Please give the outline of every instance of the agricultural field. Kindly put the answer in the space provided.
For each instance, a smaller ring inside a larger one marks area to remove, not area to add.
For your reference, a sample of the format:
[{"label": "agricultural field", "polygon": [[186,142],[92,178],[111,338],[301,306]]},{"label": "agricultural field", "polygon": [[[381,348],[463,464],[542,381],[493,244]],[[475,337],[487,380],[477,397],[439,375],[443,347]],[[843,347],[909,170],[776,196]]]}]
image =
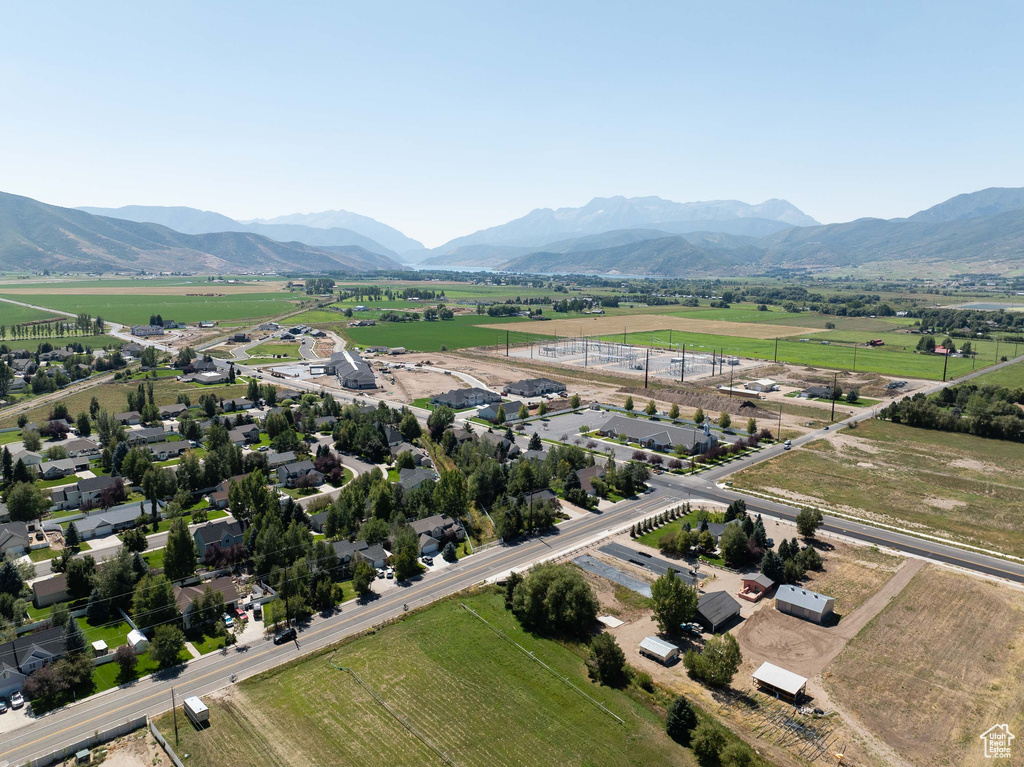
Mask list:
[{"label": "agricultural field", "polygon": [[1018,591],[928,565],[854,638],[824,673],[824,684],[833,703],[857,716],[862,726],[916,765],[984,765],[992,762],[984,758],[980,734],[996,723],[1007,723],[1014,734],[1024,730],[1024,711],[1019,703],[1024,696],[1024,645],[1019,641],[1024,627],[1024,596]]},{"label": "agricultural field", "polygon": [[1001,386],[1011,388],[1024,388],[1024,362],[1020,362],[1001,369],[989,372],[975,378],[970,382],[982,385],[990,385]]},{"label": "agricultural field", "polygon": [[44,320],[58,320],[71,323],[74,319],[55,312],[42,311],[10,303],[6,301],[0,301],[0,325],[9,326],[22,323]]},{"label": "agricultural field", "polygon": [[[458,606],[452,599],[360,638],[342,644],[333,659],[337,665],[349,667],[460,766],[540,764],[615,766],[626,764],[695,765],[691,752],[667,739],[661,718],[629,695],[589,682],[582,659],[566,645],[525,634],[503,606],[501,596],[491,593],[463,597],[463,601],[626,721],[623,727]],[[333,765],[339,762],[386,767],[437,762],[437,755],[393,719],[350,675],[331,666],[331,653],[321,653],[240,683],[222,698],[209,701],[211,727],[201,731],[183,727],[181,748],[195,767],[230,767],[256,764]],[[170,714],[157,722],[164,733],[171,730]]]},{"label": "agricultural field", "polygon": [[[61,400],[67,407],[70,414],[74,416],[81,412],[88,412],[91,398],[95,396],[100,404],[101,408],[113,413],[124,412],[127,408],[127,393],[135,390],[144,379],[139,378],[129,382],[113,382],[103,383],[66,396]],[[245,396],[246,384],[205,386],[177,381],[172,378],[161,378],[154,381],[154,399],[157,406],[177,403],[178,393],[187,393],[193,402],[197,402],[200,395],[205,392],[213,393],[220,398],[229,398]],[[52,407],[52,403],[41,405],[26,412],[28,420],[37,422],[47,417]],[[17,415],[8,415],[0,419],[0,428],[15,426],[17,421]]]},{"label": "agricultural field", "polygon": [[279,342],[267,342],[248,349],[247,352],[251,360],[258,363],[263,360],[272,361],[274,357],[280,360],[300,360],[299,350],[301,343]]},{"label": "agricultural field", "polygon": [[[47,343],[54,348],[62,348],[70,344],[80,343],[84,346],[94,350],[99,349],[119,347],[126,342],[122,340],[109,335],[89,335],[59,336],[17,339],[0,339],[1,343],[13,350],[24,349],[35,352],[40,344]],[[0,303],[0,309],[4,306]]]},{"label": "agricultural field", "polygon": [[915,428],[872,419],[828,439],[816,441],[731,476],[735,488],[757,490],[785,496],[797,502],[820,504],[867,519],[944,537],[1017,556],[1024,556],[1024,531],[1019,523],[1024,513],[1024,451],[1018,443]]},{"label": "agricultural field", "polygon": [[[253,293],[233,290],[224,286],[209,287],[202,286],[179,289],[175,292],[162,292],[153,296],[141,290],[111,289],[89,293],[70,287],[65,290],[34,294],[0,290],[0,296],[58,310],[75,313],[87,312],[92,317],[98,316],[127,325],[148,323],[150,316],[155,313],[180,322],[196,323],[201,320],[230,321],[253,320],[280,315],[296,308],[296,301],[306,296],[282,292]],[[226,294],[209,296],[189,296],[184,293],[193,291]]]},{"label": "agricultural field", "polygon": [[510,343],[528,343],[530,339],[547,334],[547,327],[550,323],[530,321],[524,318],[491,318],[474,314],[457,316],[453,320],[432,322],[380,323],[372,327],[347,328],[348,320],[330,328],[348,337],[357,346],[401,346],[413,351],[431,352],[441,351],[443,346],[450,350],[472,347],[504,345],[508,330]]}]

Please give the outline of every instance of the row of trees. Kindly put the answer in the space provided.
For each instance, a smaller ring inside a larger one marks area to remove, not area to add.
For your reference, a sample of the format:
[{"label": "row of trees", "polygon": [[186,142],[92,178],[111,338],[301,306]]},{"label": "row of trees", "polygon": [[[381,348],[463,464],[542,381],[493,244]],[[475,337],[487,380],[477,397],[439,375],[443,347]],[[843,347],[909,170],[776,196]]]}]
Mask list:
[{"label": "row of trees", "polygon": [[920,393],[889,404],[879,412],[878,417],[896,423],[921,428],[970,434],[981,437],[1013,441],[1024,441],[1024,411],[1017,405],[1024,402],[1024,389],[1011,390],[999,387],[966,384],[947,388],[931,399]]}]

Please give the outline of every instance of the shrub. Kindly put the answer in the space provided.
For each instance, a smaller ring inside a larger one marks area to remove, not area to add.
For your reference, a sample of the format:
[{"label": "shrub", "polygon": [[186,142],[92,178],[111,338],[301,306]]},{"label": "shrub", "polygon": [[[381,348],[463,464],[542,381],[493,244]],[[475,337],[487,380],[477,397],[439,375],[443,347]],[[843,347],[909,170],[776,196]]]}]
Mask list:
[{"label": "shrub", "polygon": [[685,746],[689,744],[692,731],[696,728],[698,721],[695,713],[690,703],[685,697],[680,695],[670,704],[666,718],[666,732],[675,741]]}]

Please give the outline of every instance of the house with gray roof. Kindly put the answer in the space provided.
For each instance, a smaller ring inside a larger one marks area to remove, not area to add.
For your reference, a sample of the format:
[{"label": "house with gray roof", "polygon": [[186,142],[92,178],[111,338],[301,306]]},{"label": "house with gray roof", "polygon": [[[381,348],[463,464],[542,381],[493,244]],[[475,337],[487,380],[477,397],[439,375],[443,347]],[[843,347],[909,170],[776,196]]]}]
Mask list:
[{"label": "house with gray roof", "polygon": [[432,555],[449,542],[456,543],[465,539],[465,530],[459,521],[445,515],[433,515],[422,519],[412,521],[410,525],[418,537],[421,555]]},{"label": "house with gray roof", "polygon": [[308,477],[312,477],[312,486],[322,484],[324,480],[323,474],[316,470],[312,461],[308,460],[304,460],[278,467],[277,471],[278,483],[290,488],[295,487],[299,480]]},{"label": "house with gray roof", "polygon": [[331,355],[330,361],[324,368],[329,371],[333,369],[343,387],[351,389],[372,389],[377,388],[374,374],[369,365],[355,352],[345,350]]},{"label": "house with gray roof", "polygon": [[229,431],[228,436],[229,440],[232,444],[240,446],[248,444],[252,444],[260,440],[260,428],[254,424],[248,424],[234,427]]},{"label": "house with gray roof", "polygon": [[40,478],[44,480],[50,480],[62,478],[74,474],[79,471],[84,471],[89,468],[90,462],[88,458],[84,457],[79,457],[75,458],[70,458],[58,459],[51,461],[45,461],[38,466],[37,471]]},{"label": "house with gray roof", "polygon": [[30,537],[26,523],[22,522],[11,522],[0,525],[0,559],[9,552],[16,554],[24,554],[28,549],[30,541]]},{"label": "house with gray roof", "polygon": [[413,468],[404,468],[399,471],[399,483],[405,492],[409,492],[418,488],[428,482],[434,482],[436,478],[435,472],[431,469],[420,467]]},{"label": "house with gray roof", "polygon": [[267,453],[268,467],[272,469],[288,464],[296,462],[296,454],[292,451],[280,452],[282,453],[272,452]]},{"label": "house with gray roof", "polygon": [[90,456],[99,455],[101,451],[99,444],[91,439],[83,438],[74,438],[61,443],[69,457],[75,458],[82,456]]},{"label": "house with gray roof", "polygon": [[455,410],[465,409],[500,402],[501,398],[499,394],[477,387],[457,389],[431,396],[431,403],[436,406],[443,405],[450,407]]},{"label": "house with gray roof", "polygon": [[729,624],[740,615],[740,605],[732,596],[722,591],[704,593],[698,600],[696,618],[710,633],[718,633],[721,628]]},{"label": "house with gray roof", "polygon": [[24,682],[28,675],[63,655],[65,646],[63,628],[54,627],[42,631],[26,633],[9,642],[0,644],[0,696],[8,700],[12,693],[21,691]]},{"label": "house with gray roof", "polygon": [[141,414],[137,411],[126,411],[115,415],[113,418],[123,425],[137,425],[141,423]]},{"label": "house with gray roof", "polygon": [[603,436],[616,438],[621,437],[649,449],[667,452],[674,451],[676,446],[682,446],[685,451],[691,455],[704,453],[718,445],[718,439],[710,430],[710,426],[707,421],[703,429],[677,426],[643,418],[632,418],[622,415],[612,415],[598,430]]},{"label": "house with gray roof", "polygon": [[175,418],[186,412],[189,408],[183,403],[177,403],[175,404],[159,406],[158,411],[162,419],[168,419]]},{"label": "house with gray roof", "polygon": [[233,520],[221,520],[213,522],[209,522],[197,528],[192,534],[197,547],[199,559],[203,559],[208,549],[215,546],[223,550],[229,549],[232,545],[239,545],[243,543],[244,533],[244,527],[241,522]]},{"label": "house with gray roof", "polygon": [[93,506],[97,503],[101,495],[104,491],[117,485],[117,480],[109,475],[80,479],[76,484],[63,486],[54,489],[51,494],[51,502],[55,510],[63,510]]},{"label": "house with gray roof", "polygon": [[134,445],[149,444],[166,440],[170,434],[161,426],[145,428],[129,431],[126,436],[128,443]]},{"label": "house with gray roof", "polygon": [[[83,540],[108,536],[134,527],[137,519],[144,514],[149,519],[151,512],[151,504],[147,501],[139,501],[112,507],[108,509],[92,511],[83,518],[75,521],[76,528]],[[161,501],[157,501],[158,514],[162,517],[162,511],[165,504]]]},{"label": "house with gray roof", "polygon": [[542,396],[548,394],[560,393],[566,391],[566,386],[559,382],[546,378],[535,378],[533,379],[525,379],[508,384],[504,388],[505,393],[529,398]]}]

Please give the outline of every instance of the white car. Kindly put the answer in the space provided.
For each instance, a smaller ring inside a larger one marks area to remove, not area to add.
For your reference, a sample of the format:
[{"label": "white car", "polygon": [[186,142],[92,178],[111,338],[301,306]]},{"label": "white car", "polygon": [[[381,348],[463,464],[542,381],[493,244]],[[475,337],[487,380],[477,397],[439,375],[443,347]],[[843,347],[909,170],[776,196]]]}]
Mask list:
[{"label": "white car", "polygon": [[24,706],[25,702],[21,692],[14,692],[11,696],[11,708],[16,710],[21,708]]}]

